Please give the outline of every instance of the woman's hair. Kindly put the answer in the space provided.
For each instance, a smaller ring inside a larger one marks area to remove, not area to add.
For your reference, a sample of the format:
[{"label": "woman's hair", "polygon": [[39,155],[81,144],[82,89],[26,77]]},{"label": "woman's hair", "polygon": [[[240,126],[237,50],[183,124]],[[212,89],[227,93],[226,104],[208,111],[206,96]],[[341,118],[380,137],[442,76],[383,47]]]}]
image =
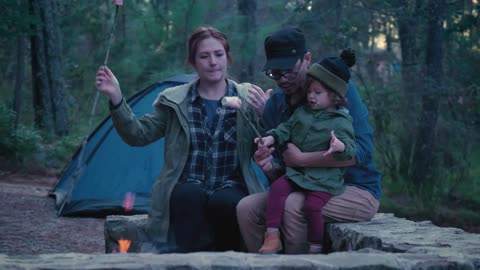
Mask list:
[{"label": "woman's hair", "polygon": [[320,83],[328,92],[329,97],[332,99],[337,108],[339,107],[343,107],[347,106],[348,103],[346,98],[338,93],[338,92],[334,90],[326,84],[320,80],[315,79],[311,76],[307,76],[306,84],[305,85],[306,89],[308,89],[313,81],[316,81]]},{"label": "woman's hair", "polygon": [[195,56],[197,51],[198,45],[202,40],[209,38],[213,38],[217,40],[222,44],[227,55],[227,60],[230,65],[232,63],[232,59],[230,53],[230,46],[227,39],[226,35],[217,29],[212,27],[200,27],[193,31],[188,40],[187,49],[187,53],[186,64],[195,65]]}]

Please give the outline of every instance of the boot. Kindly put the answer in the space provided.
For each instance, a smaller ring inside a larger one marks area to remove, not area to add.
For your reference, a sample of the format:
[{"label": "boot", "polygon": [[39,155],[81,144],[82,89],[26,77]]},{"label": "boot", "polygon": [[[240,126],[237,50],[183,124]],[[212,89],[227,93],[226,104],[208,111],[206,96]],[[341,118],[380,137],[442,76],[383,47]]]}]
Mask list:
[{"label": "boot", "polygon": [[266,232],[264,235],[264,242],[262,246],[259,251],[259,253],[266,254],[273,254],[283,249],[282,244],[280,238],[280,233],[281,232],[278,231],[274,232]]}]

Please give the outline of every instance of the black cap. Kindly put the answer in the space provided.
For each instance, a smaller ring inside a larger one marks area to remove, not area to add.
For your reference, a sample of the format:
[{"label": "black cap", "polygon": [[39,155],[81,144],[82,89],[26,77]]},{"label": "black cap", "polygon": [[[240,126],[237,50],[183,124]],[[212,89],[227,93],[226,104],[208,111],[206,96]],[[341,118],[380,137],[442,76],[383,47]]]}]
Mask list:
[{"label": "black cap", "polygon": [[267,61],[262,71],[273,69],[284,70],[292,69],[296,62],[304,56],[306,52],[305,37],[302,31],[297,28],[286,28],[273,33],[265,39],[264,45]]}]

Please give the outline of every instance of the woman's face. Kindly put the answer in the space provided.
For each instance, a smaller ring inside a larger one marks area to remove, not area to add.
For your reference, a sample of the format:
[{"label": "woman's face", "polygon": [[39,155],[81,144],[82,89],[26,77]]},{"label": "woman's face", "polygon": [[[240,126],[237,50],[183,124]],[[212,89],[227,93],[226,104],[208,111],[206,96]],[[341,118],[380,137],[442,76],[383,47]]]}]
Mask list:
[{"label": "woman's face", "polygon": [[194,67],[200,79],[204,81],[213,83],[217,82],[226,78],[227,66],[227,55],[223,46],[221,42],[214,38],[206,38],[198,43],[198,45],[195,56],[195,63]]}]

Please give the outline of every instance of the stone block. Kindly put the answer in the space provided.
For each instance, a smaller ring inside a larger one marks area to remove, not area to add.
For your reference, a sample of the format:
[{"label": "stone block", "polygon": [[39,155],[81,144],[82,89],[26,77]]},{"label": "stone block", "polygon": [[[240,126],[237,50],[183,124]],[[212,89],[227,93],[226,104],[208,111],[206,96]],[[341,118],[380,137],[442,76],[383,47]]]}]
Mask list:
[{"label": "stone block", "polygon": [[116,253],[120,252],[119,243],[120,240],[129,240],[130,242],[128,249],[128,253],[143,253],[147,252],[154,253],[170,253],[176,251],[174,244],[168,244],[170,245],[154,243],[148,236],[145,230],[148,217],[147,215],[136,215],[128,216],[112,215],[106,217],[104,229],[105,243],[105,253]]},{"label": "stone block", "polygon": [[[351,254],[348,252],[370,250],[370,253],[381,254],[386,260],[402,258],[413,258],[430,263],[432,259],[436,264],[438,260],[433,258],[443,258],[449,263],[453,261],[455,265],[468,265],[476,269],[480,269],[480,235],[465,232],[456,228],[444,228],[436,226],[428,221],[416,222],[396,217],[392,214],[378,213],[371,221],[352,223],[334,223],[326,225],[326,248],[330,251],[332,256],[336,253]],[[123,238],[132,240],[129,252],[140,252],[163,253],[175,252],[174,248],[165,246],[159,247],[149,242],[144,230],[147,220],[147,215],[137,215],[135,216],[108,216],[105,223],[105,229],[106,253],[118,251],[118,239]]]},{"label": "stone block", "polygon": [[420,269],[427,269],[431,270],[440,269],[479,269],[475,265],[461,257],[444,257],[436,255],[426,254],[396,253],[387,253],[375,250],[368,249],[354,252],[337,252],[326,255],[268,255],[250,254],[238,252],[204,252],[184,254],[173,253],[169,254],[138,253],[116,254],[83,254],[75,253],[14,256],[0,255],[0,269],[32,270],[51,269],[61,270],[74,269],[102,270],[107,269],[125,270],[129,269],[168,270],[174,269],[191,270],[235,270],[274,270],[281,269],[298,270],[302,269],[333,270],[352,270],[385,269],[396,270],[407,269],[411,270]]},{"label": "stone block", "polygon": [[427,254],[451,257],[461,257],[466,259],[480,269],[480,234],[469,233],[457,228],[445,228],[434,225],[429,221],[416,222],[402,218],[395,217],[393,214],[379,213],[371,220],[363,222],[351,223],[334,223],[326,225],[326,236],[329,242],[330,249],[335,252],[342,251],[352,251],[367,248],[394,253],[404,253]]}]

